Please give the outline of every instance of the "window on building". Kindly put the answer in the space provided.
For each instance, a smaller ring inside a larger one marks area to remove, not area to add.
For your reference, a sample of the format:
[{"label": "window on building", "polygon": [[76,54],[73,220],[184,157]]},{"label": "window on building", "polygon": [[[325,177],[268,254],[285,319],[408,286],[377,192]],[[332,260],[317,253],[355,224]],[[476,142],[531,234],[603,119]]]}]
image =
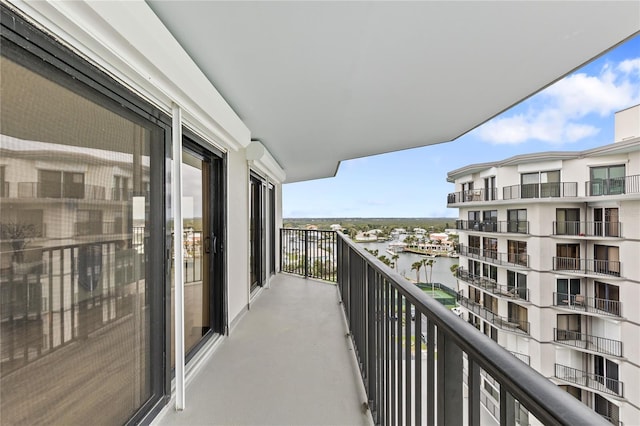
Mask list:
[{"label": "window on building", "polygon": [[596,376],[596,380],[600,381],[606,388],[616,393],[620,393],[619,372],[619,368],[617,363],[598,355],[594,355],[594,373]]},{"label": "window on building", "polygon": [[514,264],[525,266],[528,266],[527,243],[523,241],[512,240],[508,240],[508,262]]},{"label": "window on building", "polygon": [[480,230],[481,220],[481,215],[480,211],[469,211],[467,215],[468,215],[468,228],[466,229],[473,230]]},{"label": "window on building", "polygon": [[481,244],[481,240],[479,236],[470,235],[469,237],[468,235],[469,245],[469,252],[472,254],[476,255],[480,255]]},{"label": "window on building", "polygon": [[482,242],[483,246],[483,257],[491,259],[498,259],[498,242],[497,238],[484,237]]},{"label": "window on building", "polygon": [[556,256],[554,260],[554,270],[581,270],[580,251],[580,244],[556,244]]},{"label": "window on building", "polygon": [[561,341],[565,340],[578,341],[584,340],[580,334],[581,328],[581,315],[569,314],[557,314],[557,326],[555,336],[556,340]]},{"label": "window on building", "polygon": [[594,410],[612,424],[617,426],[621,424],[619,420],[619,408],[617,405],[598,394],[594,392]]},{"label": "window on building", "polygon": [[599,245],[594,245],[594,260],[593,271],[595,272],[609,275],[620,276],[619,247],[615,246]]},{"label": "window on building", "polygon": [[482,276],[481,275],[481,262],[470,259],[468,261],[469,272],[473,278]]},{"label": "window on building", "polygon": [[484,201],[490,201],[495,200],[497,199],[496,180],[495,176],[493,176],[484,179]]},{"label": "window on building", "polygon": [[5,166],[0,166],[0,197],[8,197],[9,195],[9,184],[6,180],[5,175]]},{"label": "window on building", "polygon": [[471,182],[463,183],[462,186],[463,201],[473,201],[475,193],[474,188],[474,183],[472,180]]},{"label": "window on building", "polygon": [[498,232],[497,221],[497,210],[488,210],[482,212],[483,217],[482,220],[482,230],[486,232]]},{"label": "window on building", "polygon": [[589,195],[593,196],[602,195],[612,195],[625,193],[625,165],[612,165],[612,166],[590,167],[590,182],[588,183]]},{"label": "window on building", "polygon": [[598,236],[617,237],[621,236],[620,230],[619,213],[618,208],[594,208],[593,210],[594,230],[593,235]]},{"label": "window on building", "polygon": [[112,191],[112,200],[116,200],[121,201],[129,200],[130,193],[129,188],[129,178],[124,176],[119,176],[114,176],[114,181]]},{"label": "window on building", "polygon": [[84,173],[69,172],[65,172],[50,170],[38,170],[39,179],[38,186],[38,197],[43,198],[75,198],[80,199],[84,198]]},{"label": "window on building", "polygon": [[483,262],[482,267],[482,274],[484,278],[491,280],[494,282],[497,282],[497,266],[488,264]]},{"label": "window on building", "polygon": [[528,333],[529,332],[528,317],[528,310],[524,307],[512,302],[508,302],[508,322],[514,324],[518,328]]},{"label": "window on building", "polygon": [[578,235],[584,232],[581,230],[580,217],[580,209],[574,208],[558,208],[556,210],[555,235]]},{"label": "window on building", "polygon": [[510,210],[507,210],[508,226],[508,232],[513,233],[528,233],[527,210],[525,209],[514,209]]},{"label": "window on building", "polygon": [[76,230],[75,232],[76,236],[99,235],[103,234],[103,210],[94,209],[96,210],[79,209],[77,212]]},{"label": "window on building", "polygon": [[596,281],[594,282],[595,298],[595,305],[598,310],[618,316],[621,316],[620,296],[619,287],[615,285]]},{"label": "window on building", "polygon": [[519,298],[524,300],[528,300],[527,293],[527,275],[515,272],[516,271],[507,270],[507,288],[508,292]]},{"label": "window on building", "polygon": [[521,174],[521,198],[537,198],[558,197],[561,195],[560,190],[560,171],[548,171],[544,172],[525,173]]},{"label": "window on building", "polygon": [[498,310],[498,299],[486,293],[484,295],[484,307],[490,311],[495,314],[497,314]]},{"label": "window on building", "polygon": [[580,304],[585,305],[585,301],[581,294],[581,283],[580,279],[576,279],[558,278],[556,284],[557,291],[556,294],[556,305],[562,306],[563,305],[578,305]]}]

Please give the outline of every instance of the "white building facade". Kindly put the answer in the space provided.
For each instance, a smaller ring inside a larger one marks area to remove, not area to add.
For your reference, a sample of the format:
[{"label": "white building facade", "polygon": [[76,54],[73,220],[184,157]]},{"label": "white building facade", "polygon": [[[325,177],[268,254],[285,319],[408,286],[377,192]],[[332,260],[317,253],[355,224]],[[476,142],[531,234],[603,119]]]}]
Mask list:
[{"label": "white building facade", "polygon": [[460,266],[457,273],[464,318],[519,358],[603,416],[614,424],[635,424],[640,415],[640,313],[636,307],[640,295],[640,105],[617,113],[615,143],[582,152],[549,152],[523,155],[491,163],[470,165],[449,173],[448,180],[456,184],[456,192],[449,194],[448,206],[459,208]]}]

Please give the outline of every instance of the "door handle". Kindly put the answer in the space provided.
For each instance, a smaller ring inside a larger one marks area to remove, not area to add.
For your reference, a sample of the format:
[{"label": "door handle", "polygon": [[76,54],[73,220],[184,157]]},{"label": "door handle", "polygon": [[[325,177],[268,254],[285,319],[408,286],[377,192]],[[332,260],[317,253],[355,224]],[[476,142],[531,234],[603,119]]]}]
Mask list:
[{"label": "door handle", "polygon": [[217,236],[213,235],[212,234],[211,240],[212,238],[212,251],[215,255],[217,252]]},{"label": "door handle", "polygon": [[211,241],[210,237],[206,237],[204,241],[204,250],[207,254],[211,253]]}]

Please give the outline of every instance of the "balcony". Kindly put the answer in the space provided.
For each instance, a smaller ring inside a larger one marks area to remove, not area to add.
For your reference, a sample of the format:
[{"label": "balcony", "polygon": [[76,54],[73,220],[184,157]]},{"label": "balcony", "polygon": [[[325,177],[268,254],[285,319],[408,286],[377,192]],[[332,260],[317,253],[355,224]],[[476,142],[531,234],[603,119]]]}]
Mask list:
[{"label": "balcony", "polygon": [[477,189],[461,191],[459,192],[449,193],[447,197],[447,204],[449,205],[461,203],[474,202],[490,201],[497,200],[497,188],[491,189]]},{"label": "balcony", "polygon": [[481,232],[506,233],[510,233],[529,234],[529,221],[483,221],[461,220],[456,220],[456,229]]},{"label": "balcony", "polygon": [[105,188],[101,186],[83,184],[65,185],[51,185],[50,183],[32,182],[18,182],[18,198],[59,199],[74,199],[97,200],[105,200]]},{"label": "balcony", "polygon": [[574,348],[582,349],[607,355],[622,357],[622,342],[620,341],[591,335],[577,331],[558,329],[554,328],[554,341]]},{"label": "balcony", "polygon": [[616,300],[602,299],[601,298],[587,297],[580,294],[575,294],[557,293],[553,292],[553,305],[560,308],[590,313],[607,316],[621,317],[621,302]]},{"label": "balcony", "polygon": [[640,175],[634,175],[618,178],[602,179],[585,182],[585,192],[586,196],[602,196],[611,195],[636,194],[640,193]]},{"label": "balcony", "polygon": [[564,381],[586,387],[595,391],[619,397],[623,397],[623,383],[616,379],[610,378],[576,369],[571,367],[559,364],[555,364],[555,377]]},{"label": "balcony", "polygon": [[606,275],[616,277],[621,277],[621,261],[615,261],[595,259],[587,259],[568,257],[553,257],[553,271],[559,271],[568,272],[581,275]]},{"label": "balcony", "polygon": [[530,327],[530,322],[514,318],[508,318],[500,316],[478,303],[465,297],[461,297],[459,303],[470,311],[497,327],[505,331],[528,335]]},{"label": "balcony", "polygon": [[555,198],[562,198],[577,197],[577,182],[552,182],[550,183],[514,185],[503,187],[503,200],[524,199]]},{"label": "balcony", "polygon": [[504,253],[491,250],[481,249],[477,247],[470,247],[460,244],[459,253],[461,255],[491,263],[504,266],[521,267],[527,268],[529,263],[529,255],[524,253]]},{"label": "balcony", "polygon": [[456,271],[456,277],[476,287],[480,288],[500,297],[525,301],[529,301],[529,293],[527,288],[517,287],[497,284],[495,280],[477,275],[471,273],[463,268],[458,268]]},{"label": "balcony", "polygon": [[[470,425],[480,420],[481,370],[493,377],[500,385],[501,408],[499,417],[503,423],[514,423],[514,406],[518,401],[543,423],[599,423],[602,419],[570,396],[556,387],[465,321],[461,321],[442,305],[344,236],[338,233],[336,243],[337,288],[350,330],[349,336],[353,343],[374,423],[387,424],[447,424],[463,424],[463,416]],[[314,263],[312,252],[314,243],[306,235],[294,239],[309,242],[297,247],[300,260]],[[463,398],[463,363],[468,366],[469,399]],[[526,326],[496,318],[494,322],[523,333],[517,328]],[[540,409],[542,400],[558,407],[558,414]],[[574,415],[574,408],[590,418],[578,420],[567,417]],[[306,309],[304,300],[299,300],[297,304],[302,310]],[[308,265],[298,269],[311,271]],[[250,340],[247,347],[255,348]],[[448,395],[444,399],[436,395]],[[535,389],[540,385],[546,389]]]},{"label": "balcony", "polygon": [[589,222],[567,221],[553,221],[553,234],[556,235],[582,237],[601,237],[605,238],[609,237],[614,238],[621,238],[621,222]]}]

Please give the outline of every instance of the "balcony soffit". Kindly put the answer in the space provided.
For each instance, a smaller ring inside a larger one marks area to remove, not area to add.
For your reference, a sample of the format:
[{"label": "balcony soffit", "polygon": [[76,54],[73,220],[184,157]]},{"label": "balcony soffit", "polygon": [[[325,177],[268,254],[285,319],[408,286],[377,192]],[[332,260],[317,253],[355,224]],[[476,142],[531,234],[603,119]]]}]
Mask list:
[{"label": "balcony soffit", "polygon": [[333,176],[341,160],[451,141],[536,92],[640,31],[640,2],[215,2],[146,0],[150,7],[252,132],[252,138],[261,140],[285,171],[289,182]]}]

